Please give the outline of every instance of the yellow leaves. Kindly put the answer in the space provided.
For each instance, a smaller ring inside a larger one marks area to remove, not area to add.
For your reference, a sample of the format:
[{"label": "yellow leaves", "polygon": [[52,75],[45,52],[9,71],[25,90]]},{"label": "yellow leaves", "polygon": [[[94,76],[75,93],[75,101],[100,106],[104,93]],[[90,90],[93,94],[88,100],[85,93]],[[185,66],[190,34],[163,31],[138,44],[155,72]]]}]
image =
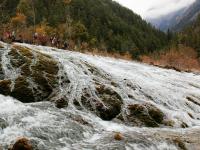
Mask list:
[{"label": "yellow leaves", "polygon": [[41,24],[36,27],[36,32],[41,35],[45,35],[51,33],[49,32],[53,32],[53,30],[44,20]]},{"label": "yellow leaves", "polygon": [[24,14],[20,13],[17,13],[16,16],[11,19],[11,22],[13,26],[17,26],[26,24],[26,20],[27,18]]},{"label": "yellow leaves", "polygon": [[63,0],[64,4],[66,5],[70,4],[72,0]]}]

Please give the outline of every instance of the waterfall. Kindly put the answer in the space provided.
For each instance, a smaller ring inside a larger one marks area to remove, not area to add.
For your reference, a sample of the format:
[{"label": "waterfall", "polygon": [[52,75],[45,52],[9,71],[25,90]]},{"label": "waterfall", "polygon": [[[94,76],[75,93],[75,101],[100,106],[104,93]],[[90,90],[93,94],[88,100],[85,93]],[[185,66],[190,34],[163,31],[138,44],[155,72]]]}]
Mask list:
[{"label": "waterfall", "polygon": [[[52,99],[58,99],[62,98],[67,99],[68,106],[61,109],[56,108],[52,100],[28,103],[23,103],[16,99],[11,97],[0,95],[0,116],[7,124],[6,128],[1,128],[1,119],[0,122],[0,147],[7,149],[19,137],[28,137],[38,149],[44,150],[91,149],[131,149],[138,150],[161,149],[175,150],[181,148],[181,142],[187,149],[197,149],[200,144],[198,141],[200,136],[200,75],[196,74],[164,69],[136,62],[79,53],[55,48],[15,43],[15,45],[31,49],[34,56],[33,60],[37,61],[38,53],[49,56],[57,62],[59,70],[57,74],[58,84],[56,88],[56,95]],[[0,43],[4,48],[0,49],[1,53],[1,62],[3,70],[4,80],[9,78],[14,86],[16,80],[21,74],[21,68],[14,68],[10,62],[9,52],[12,48],[12,45],[7,46],[3,43]],[[148,127],[149,123],[144,122],[139,118],[131,116],[136,113],[135,107],[144,112],[143,117],[152,121],[150,125],[156,126],[156,128]],[[118,141],[113,138],[117,132],[123,134],[123,140]],[[30,77],[29,84],[36,88],[38,87]],[[152,109],[162,115],[151,115]],[[34,66],[37,63],[33,61],[30,63]],[[161,121],[155,120],[161,116]]]}]

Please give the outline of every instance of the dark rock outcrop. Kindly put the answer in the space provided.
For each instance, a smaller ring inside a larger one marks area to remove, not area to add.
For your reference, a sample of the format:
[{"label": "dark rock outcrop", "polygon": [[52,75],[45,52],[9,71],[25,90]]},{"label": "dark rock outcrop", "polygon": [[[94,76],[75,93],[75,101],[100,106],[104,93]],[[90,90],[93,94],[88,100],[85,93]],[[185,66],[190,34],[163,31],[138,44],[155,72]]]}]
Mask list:
[{"label": "dark rock outcrop", "polygon": [[144,104],[139,104],[129,105],[128,107],[128,111],[129,109],[130,113],[127,117],[128,121],[132,124],[137,126],[141,126],[154,127],[159,127],[159,124],[163,124],[162,123],[164,119],[164,113],[159,109],[151,104],[146,103]]},{"label": "dark rock outcrop", "polygon": [[[58,87],[58,83],[57,76],[59,68],[58,67],[58,63],[54,59],[49,56],[44,54],[37,51],[35,51],[25,47],[14,45],[8,55],[11,64],[14,69],[19,69],[21,70],[20,74],[14,81],[8,80],[0,80],[0,94],[7,95],[9,95],[21,101],[26,103],[33,102],[37,101],[50,100],[51,95],[56,91],[54,90]],[[11,82],[14,82],[12,89],[11,87]]]},{"label": "dark rock outcrop", "polygon": [[[122,103],[122,99],[118,93],[111,88],[104,85],[97,85],[96,88],[96,95],[97,95],[99,99],[94,98],[94,96],[90,95],[87,90],[83,91],[83,94],[81,98],[81,102],[84,107],[90,111],[92,111],[96,113],[100,118],[104,120],[108,120],[108,121],[113,119],[119,115],[121,111],[123,102]],[[77,102],[76,100],[77,107],[78,106],[80,107]]]},{"label": "dark rock outcrop", "polygon": [[98,85],[96,88],[98,97],[100,98],[103,103],[103,105],[97,105],[97,110],[100,116],[103,120],[111,120],[116,117],[116,116],[120,114],[122,107],[123,102],[122,99],[118,93],[111,88],[103,85]]},{"label": "dark rock outcrop", "polygon": [[13,148],[8,149],[11,150],[33,150],[33,148],[30,141],[26,138],[20,138],[22,139],[18,139],[12,147]]},{"label": "dark rock outcrop", "polygon": [[55,103],[56,107],[62,109],[60,108],[64,108],[68,106],[68,100],[65,98],[62,98],[55,100]]}]

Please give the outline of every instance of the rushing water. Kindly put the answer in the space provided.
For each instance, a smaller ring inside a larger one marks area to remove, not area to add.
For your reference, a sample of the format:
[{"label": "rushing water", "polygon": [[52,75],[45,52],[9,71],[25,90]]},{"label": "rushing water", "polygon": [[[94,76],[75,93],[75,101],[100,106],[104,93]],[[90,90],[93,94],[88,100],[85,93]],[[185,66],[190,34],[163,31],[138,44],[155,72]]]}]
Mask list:
[{"label": "rushing water", "polygon": [[[59,62],[59,71],[58,75],[59,85],[59,96],[66,96],[69,100],[69,107],[62,109],[56,108],[52,102],[43,102],[24,104],[13,98],[0,95],[0,118],[4,119],[8,125],[5,129],[0,129],[0,144],[5,149],[19,137],[27,137],[36,145],[39,150],[57,150],[80,149],[104,149],[151,150],[157,149],[160,150],[175,150],[181,148],[170,139],[179,138],[189,142],[185,144],[188,149],[196,150],[200,149],[200,114],[200,75],[191,73],[177,72],[173,70],[168,70],[134,62],[103,57],[88,55],[75,52],[60,50],[48,47],[36,46],[25,44],[19,44],[21,45],[51,56]],[[114,121],[104,121],[92,113],[85,110],[77,110],[73,103],[75,99],[79,99],[84,89],[86,89],[95,97],[99,98],[95,93],[95,89],[94,80],[99,83],[112,87],[122,97],[124,106],[122,111],[126,111],[126,106],[137,103],[150,103],[157,107],[164,112],[166,118],[174,122],[173,127],[148,128],[127,126],[122,123],[118,123]],[[7,54],[9,50],[9,46],[4,45],[2,58],[2,64],[6,77],[13,80],[20,74],[20,70],[13,70],[9,65],[9,59],[7,59]],[[123,140],[117,141],[113,138],[116,132],[120,132],[123,136]],[[69,85],[62,84],[62,75],[67,75],[70,81]],[[88,66],[92,66],[98,69],[98,73],[92,73],[88,70]],[[181,128],[183,121],[189,127],[185,129]],[[189,96],[193,101],[188,101]],[[111,83],[115,83],[115,86]]]}]

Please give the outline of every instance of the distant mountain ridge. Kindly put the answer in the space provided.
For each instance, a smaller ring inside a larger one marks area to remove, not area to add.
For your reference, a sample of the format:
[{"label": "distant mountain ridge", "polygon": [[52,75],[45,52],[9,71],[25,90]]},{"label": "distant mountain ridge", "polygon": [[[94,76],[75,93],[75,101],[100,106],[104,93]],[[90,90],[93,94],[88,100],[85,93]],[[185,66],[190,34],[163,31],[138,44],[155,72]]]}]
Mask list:
[{"label": "distant mountain ridge", "polygon": [[176,31],[180,31],[181,30],[188,25],[195,21],[200,13],[200,0],[196,0],[189,8],[187,8],[183,15],[182,15],[180,19],[172,29]]},{"label": "distant mountain ridge", "polygon": [[194,3],[189,6],[186,7],[176,11],[168,14],[164,16],[158,17],[160,18],[150,19],[146,19],[157,28],[163,31],[168,31],[166,30],[170,29],[174,31],[180,31],[185,27],[190,24],[194,21],[195,21],[197,17],[200,13],[200,0],[196,0]]},{"label": "distant mountain ridge", "polygon": [[149,22],[157,28],[165,32],[169,29],[173,28],[176,24],[176,23],[180,21],[181,16],[184,14],[187,9],[188,8],[183,8],[177,11],[173,12],[172,12],[166,15],[164,15],[158,18],[150,18],[146,20]]}]

